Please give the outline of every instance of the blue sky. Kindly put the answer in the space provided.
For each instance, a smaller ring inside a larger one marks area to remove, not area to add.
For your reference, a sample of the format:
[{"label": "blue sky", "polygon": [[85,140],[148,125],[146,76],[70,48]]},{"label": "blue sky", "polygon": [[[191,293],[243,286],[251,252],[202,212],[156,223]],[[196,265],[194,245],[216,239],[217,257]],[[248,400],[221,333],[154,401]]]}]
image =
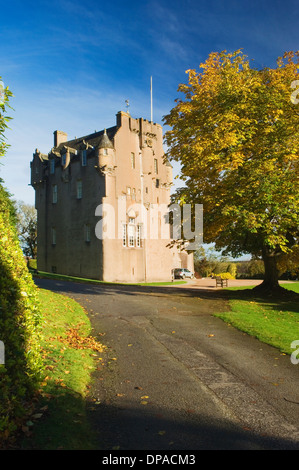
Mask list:
[{"label": "blue sky", "polygon": [[[16,0],[1,2],[0,17],[0,74],[5,85],[9,86],[13,93],[10,129],[6,134],[10,148],[0,167],[0,175],[15,199],[24,201],[30,204],[34,204],[34,190],[29,186],[30,178],[29,166],[35,147],[47,154],[53,145],[53,132],[57,129],[65,131],[72,138],[115,125],[116,112],[126,109],[125,101],[129,99],[131,116],[150,119],[150,77],[153,76],[153,120],[162,124],[162,117],[169,112],[178,96],[178,84],[187,80],[185,70],[192,68],[198,69],[200,63],[205,61],[211,51],[232,51],[242,48],[244,53],[253,60],[256,67],[275,66],[277,57],[286,51],[299,49],[299,0],[170,0],[126,1],[86,0],[46,0],[39,2]],[[178,173],[179,169],[176,165],[173,170]]]}]

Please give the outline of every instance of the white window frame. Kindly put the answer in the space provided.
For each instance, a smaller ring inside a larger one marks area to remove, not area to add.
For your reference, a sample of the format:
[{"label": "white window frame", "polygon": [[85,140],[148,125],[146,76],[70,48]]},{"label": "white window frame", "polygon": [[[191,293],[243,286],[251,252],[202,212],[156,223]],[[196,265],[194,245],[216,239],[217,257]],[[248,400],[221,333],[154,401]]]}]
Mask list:
[{"label": "white window frame", "polygon": [[127,245],[127,224],[123,223],[122,226],[122,243],[123,247],[126,247]]},{"label": "white window frame", "polygon": [[133,218],[129,218],[128,229],[128,246],[131,248],[135,247],[136,239],[136,230],[135,219]]},{"label": "white window frame", "polygon": [[140,248],[141,247],[142,231],[142,225],[140,222],[138,225],[137,223],[136,239],[136,247]]}]

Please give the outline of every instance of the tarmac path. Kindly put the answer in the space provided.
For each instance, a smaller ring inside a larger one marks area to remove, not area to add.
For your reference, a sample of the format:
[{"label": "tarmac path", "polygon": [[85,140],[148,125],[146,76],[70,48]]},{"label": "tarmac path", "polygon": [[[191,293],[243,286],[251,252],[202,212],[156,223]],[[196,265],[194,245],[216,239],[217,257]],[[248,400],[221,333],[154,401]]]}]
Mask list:
[{"label": "tarmac path", "polygon": [[166,451],[185,450],[228,450],[299,449],[299,365],[292,364],[289,357],[228,325],[212,315],[229,308],[224,291],[193,288],[124,286],[104,284],[100,286],[42,279],[35,279],[36,284],[40,287],[64,294],[76,300],[87,310],[93,327],[94,335],[104,333],[101,342],[108,346],[106,365],[95,373],[89,400],[90,419],[96,431],[99,450],[162,450]]}]

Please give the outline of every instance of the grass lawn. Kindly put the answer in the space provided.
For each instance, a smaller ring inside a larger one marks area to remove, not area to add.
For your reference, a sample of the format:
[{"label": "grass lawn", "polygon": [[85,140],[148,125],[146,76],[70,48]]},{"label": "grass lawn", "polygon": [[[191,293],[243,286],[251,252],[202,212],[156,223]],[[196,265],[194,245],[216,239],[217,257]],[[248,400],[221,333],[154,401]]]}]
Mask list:
[{"label": "grass lawn", "polygon": [[92,449],[92,435],[86,418],[85,401],[91,379],[91,374],[95,368],[104,366],[102,357],[105,352],[105,346],[91,337],[91,326],[85,310],[77,303],[68,297],[45,290],[39,288],[39,296],[44,316],[42,352],[45,365],[45,371],[40,391],[40,399],[33,416],[27,423],[23,430],[25,434],[22,445],[25,449],[31,448],[46,450],[64,449],[68,450],[83,449]]},{"label": "grass lawn", "polygon": [[[228,288],[227,290],[231,311],[215,315],[233,326],[257,338],[261,341],[275,347],[285,354],[290,354],[294,351],[291,347],[291,343],[295,340],[299,340],[299,301],[291,297],[270,299],[266,297],[254,296],[251,290],[242,290],[239,288]],[[299,293],[299,282],[294,283],[282,284],[285,289]]]}]

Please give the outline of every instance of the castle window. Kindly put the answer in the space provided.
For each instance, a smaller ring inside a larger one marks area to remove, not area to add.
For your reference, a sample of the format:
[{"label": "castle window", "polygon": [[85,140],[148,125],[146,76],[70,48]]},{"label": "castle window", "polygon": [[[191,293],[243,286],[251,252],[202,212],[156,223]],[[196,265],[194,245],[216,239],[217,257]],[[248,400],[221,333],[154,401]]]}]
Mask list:
[{"label": "castle window", "polygon": [[82,181],[80,180],[77,181],[76,189],[76,193],[77,199],[82,199]]},{"label": "castle window", "polygon": [[134,169],[135,169],[135,155],[132,151],[131,153],[131,168]]},{"label": "castle window", "polygon": [[127,246],[127,225],[125,224],[123,224],[122,227],[123,228],[122,233],[122,244],[124,247]]},{"label": "castle window", "polygon": [[132,188],[132,199],[135,200],[136,200],[136,189],[134,188]]},{"label": "castle window", "polygon": [[156,188],[159,188],[160,184],[160,180],[158,179],[156,179],[156,183],[155,184]]},{"label": "castle window", "polygon": [[91,229],[89,224],[85,224],[84,228],[84,232],[85,242],[90,242],[91,240]]},{"label": "castle window", "polygon": [[87,164],[87,152],[88,151],[84,150],[82,152],[82,166],[86,166]]},{"label": "castle window", "polygon": [[50,162],[50,174],[54,174],[55,172],[55,159],[51,159]]},{"label": "castle window", "polygon": [[131,195],[131,187],[127,187],[127,195]]},{"label": "castle window", "polygon": [[142,224],[138,224],[137,226],[136,241],[136,245],[137,247],[141,247],[141,243],[142,231]]},{"label": "castle window", "polygon": [[65,152],[62,156],[62,166],[65,166],[66,164],[66,154]]},{"label": "castle window", "polygon": [[156,159],[154,159],[154,173],[157,174],[158,174],[158,160]]},{"label": "castle window", "polygon": [[148,194],[148,187],[146,187],[145,190],[146,194]]},{"label": "castle window", "polygon": [[108,150],[106,147],[104,150],[104,155],[108,155]]},{"label": "castle window", "polygon": [[129,219],[128,232],[128,243],[129,247],[134,247],[135,245],[135,232],[136,228],[134,224],[134,223],[130,222],[133,220],[135,223],[135,220],[133,219]]},{"label": "castle window", "polygon": [[58,193],[57,186],[56,184],[52,186],[52,203],[55,204],[57,203],[58,197]]},{"label": "castle window", "polygon": [[52,227],[51,232],[51,237],[52,245],[56,245],[56,229]]}]

